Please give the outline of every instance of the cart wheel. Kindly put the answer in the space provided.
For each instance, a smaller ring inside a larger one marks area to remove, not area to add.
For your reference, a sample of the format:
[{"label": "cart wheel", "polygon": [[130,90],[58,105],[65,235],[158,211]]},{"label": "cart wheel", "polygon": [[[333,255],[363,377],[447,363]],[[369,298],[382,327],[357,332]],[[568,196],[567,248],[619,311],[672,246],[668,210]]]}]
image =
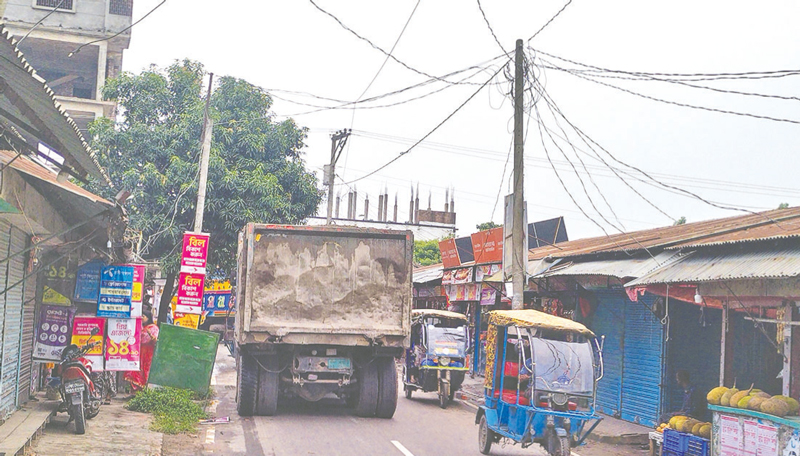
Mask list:
[{"label": "cart wheel", "polygon": [[555,430],[551,430],[548,434],[547,439],[547,451],[552,456],[571,456],[571,448],[569,436],[558,436]]},{"label": "cart wheel", "polygon": [[492,444],[495,438],[494,432],[489,429],[485,414],[484,416],[482,414],[479,426],[479,449],[482,454],[486,455],[490,454]]},{"label": "cart wheel", "polygon": [[406,399],[412,399],[412,397],[413,389],[410,387],[406,385],[404,385],[404,391]]}]

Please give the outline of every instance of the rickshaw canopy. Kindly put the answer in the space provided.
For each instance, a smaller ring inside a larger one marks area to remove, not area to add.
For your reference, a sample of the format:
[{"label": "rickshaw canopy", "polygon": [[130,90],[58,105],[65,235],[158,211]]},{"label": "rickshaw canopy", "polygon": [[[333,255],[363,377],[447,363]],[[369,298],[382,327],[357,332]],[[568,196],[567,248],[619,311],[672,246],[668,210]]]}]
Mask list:
[{"label": "rickshaw canopy", "polygon": [[489,325],[508,326],[530,327],[547,330],[570,333],[576,333],[589,338],[595,337],[593,332],[580,323],[571,320],[530,309],[524,310],[503,310],[493,311],[489,313]]},{"label": "rickshaw canopy", "polygon": [[428,309],[415,309],[411,311],[411,316],[412,320],[428,316],[460,320],[466,322],[468,321],[466,316],[460,313],[442,310]]}]

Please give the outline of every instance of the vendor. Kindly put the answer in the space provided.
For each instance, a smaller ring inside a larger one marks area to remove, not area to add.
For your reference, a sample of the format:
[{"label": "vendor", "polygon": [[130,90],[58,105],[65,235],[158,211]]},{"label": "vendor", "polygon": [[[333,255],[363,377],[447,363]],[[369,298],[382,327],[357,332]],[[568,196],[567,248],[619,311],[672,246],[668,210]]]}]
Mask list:
[{"label": "vendor", "polygon": [[679,411],[662,415],[661,422],[668,422],[671,417],[676,416],[688,416],[700,420],[705,420],[707,412],[707,404],[705,394],[693,385],[689,372],[683,369],[679,369],[676,373],[676,381],[684,391],[682,405]]}]

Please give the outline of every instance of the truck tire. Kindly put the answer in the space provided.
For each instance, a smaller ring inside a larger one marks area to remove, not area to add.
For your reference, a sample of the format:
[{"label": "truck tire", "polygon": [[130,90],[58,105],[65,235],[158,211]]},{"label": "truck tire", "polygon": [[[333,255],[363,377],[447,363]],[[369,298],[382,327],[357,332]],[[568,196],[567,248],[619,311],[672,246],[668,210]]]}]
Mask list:
[{"label": "truck tire", "polygon": [[392,418],[397,406],[398,397],[397,374],[394,358],[379,358],[373,363],[377,363],[377,368],[379,380],[379,387],[376,417],[381,418]]},{"label": "truck tire", "polygon": [[377,359],[368,363],[359,369],[357,375],[358,385],[358,397],[355,408],[355,415],[362,417],[372,417],[376,414],[378,403],[379,389],[380,389],[378,376]]},{"label": "truck tire", "polygon": [[257,414],[263,416],[271,416],[276,415],[279,391],[279,360],[277,355],[272,355],[267,357],[263,357],[259,369],[258,395],[257,404]]},{"label": "truck tire", "polygon": [[240,416],[252,416],[255,411],[256,402],[258,390],[258,366],[254,358],[248,354],[238,351],[237,362],[237,411]]}]

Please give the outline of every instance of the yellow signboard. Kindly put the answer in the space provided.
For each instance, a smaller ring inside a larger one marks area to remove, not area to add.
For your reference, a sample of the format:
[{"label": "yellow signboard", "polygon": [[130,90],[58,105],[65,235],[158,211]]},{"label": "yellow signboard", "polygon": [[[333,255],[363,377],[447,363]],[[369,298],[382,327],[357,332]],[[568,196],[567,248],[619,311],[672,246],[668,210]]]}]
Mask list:
[{"label": "yellow signboard", "polygon": [[62,306],[71,306],[71,301],[67,297],[59,293],[53,289],[47,286],[44,286],[42,301],[43,304],[57,305]]}]

